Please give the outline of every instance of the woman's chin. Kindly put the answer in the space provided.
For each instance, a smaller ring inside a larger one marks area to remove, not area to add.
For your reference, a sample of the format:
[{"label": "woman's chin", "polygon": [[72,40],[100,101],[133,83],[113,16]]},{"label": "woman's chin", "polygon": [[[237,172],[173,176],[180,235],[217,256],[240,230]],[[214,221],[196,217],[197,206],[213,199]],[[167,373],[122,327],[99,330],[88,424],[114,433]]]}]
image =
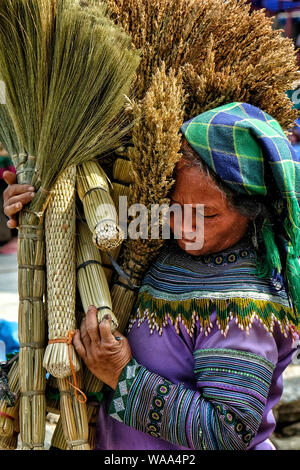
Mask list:
[{"label": "woman's chin", "polygon": [[205,248],[201,242],[190,242],[183,240],[177,240],[177,242],[181,249],[185,251],[187,253],[193,256],[198,256],[207,254]]}]

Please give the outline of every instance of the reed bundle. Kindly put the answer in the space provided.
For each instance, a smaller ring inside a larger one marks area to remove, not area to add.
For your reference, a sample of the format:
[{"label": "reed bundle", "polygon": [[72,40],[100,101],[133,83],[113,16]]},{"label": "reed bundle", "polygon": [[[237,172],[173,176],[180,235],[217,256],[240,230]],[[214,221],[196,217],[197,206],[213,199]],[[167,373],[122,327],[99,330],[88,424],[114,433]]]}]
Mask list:
[{"label": "reed bundle", "polygon": [[[111,195],[118,215],[120,210],[119,207],[120,197],[124,197],[128,200],[130,192],[130,185],[133,181],[131,173],[131,165],[128,153],[128,147],[123,146],[115,151],[115,159],[112,170],[112,188]],[[121,245],[113,250],[108,254],[102,251],[101,255],[103,266],[108,283],[111,285],[114,270],[109,254],[116,262],[118,259],[123,245]]]},{"label": "reed bundle", "polygon": [[51,447],[55,449],[63,450],[67,450],[67,444],[64,433],[61,419],[60,419],[57,424],[53,433],[51,441]]},{"label": "reed bundle", "polygon": [[19,435],[18,432],[14,432],[11,436],[5,437],[0,437],[0,450],[5,450],[7,451],[12,450],[16,450],[18,446],[18,439]]},{"label": "reed bundle", "polygon": [[134,182],[131,173],[131,166],[130,159],[125,157],[122,158],[118,157],[117,158],[114,165],[113,172],[113,182],[119,182],[124,185],[129,185]]},{"label": "reed bundle", "polygon": [[112,326],[113,330],[117,329],[118,323],[113,313],[110,292],[109,288],[102,264],[100,252],[93,244],[91,238],[91,233],[87,225],[82,222],[78,222],[78,233],[76,254],[77,270],[77,283],[83,308],[85,313],[86,313],[90,305],[94,305],[98,310],[98,322],[101,322],[105,315],[109,314],[112,318]]},{"label": "reed bundle", "polygon": [[78,193],[83,205],[86,220],[90,229],[93,234],[93,241],[98,248],[104,251],[108,251],[119,246],[123,242],[124,235],[117,222],[117,215],[114,203],[110,195],[110,183],[105,173],[99,164],[95,161],[90,161],[78,167],[77,185]]},{"label": "reed bundle", "polygon": [[8,438],[12,436],[15,431],[19,432],[19,414],[20,392],[19,367],[18,360],[15,360],[12,365],[9,371],[7,376],[8,384],[10,390],[15,396],[15,402],[13,406],[8,406],[7,402],[3,398],[0,402],[0,438]]},{"label": "reed bundle", "polygon": [[64,378],[72,375],[73,367],[77,372],[80,368],[80,363],[73,346],[61,341],[67,338],[70,333],[76,329],[75,305],[76,301],[75,233],[76,229],[75,195],[76,173],[76,167],[73,166],[64,171],[58,180],[53,190],[52,197],[48,205],[45,218],[46,259],[47,271],[47,316],[49,343],[44,354],[43,366],[52,376],[59,378]]},{"label": "reed bundle", "polygon": [[188,120],[201,112],[229,102],[238,101],[248,102],[262,109],[278,120],[283,128],[291,127],[297,116],[292,103],[286,95],[286,90],[292,89],[292,84],[297,78],[298,69],[293,41],[283,37],[282,30],[274,30],[272,18],[267,17],[264,10],[250,11],[251,6],[247,0],[232,0],[226,1],[218,0],[107,0],[113,19],[131,35],[135,47],[142,51],[142,59],[137,72],[135,87],[138,99],[143,99],[157,70],[165,62],[167,72],[171,67],[176,73],[182,68],[185,88],[188,94],[184,120]]},{"label": "reed bundle", "polygon": [[[68,450],[91,450],[88,441],[88,423],[86,405],[84,401],[78,401],[73,389],[70,385],[69,381],[65,379],[59,379],[57,380],[60,393],[60,399],[61,419],[64,436],[66,441]],[[83,386],[82,374],[78,374],[77,381],[78,379],[78,386],[81,390]]]},{"label": "reed bundle", "polygon": [[[43,215],[50,196],[50,192],[58,177],[66,168],[91,159],[120,145],[120,139],[124,134],[124,116],[121,112],[139,59],[137,54],[128,47],[129,41],[125,34],[121,34],[106,17],[96,23],[88,11],[70,0],[61,1],[39,0],[0,0],[0,77],[6,85],[6,110],[10,120],[2,135],[2,140],[9,153],[13,155],[19,183],[35,185],[36,197],[22,212],[19,219],[19,246],[18,250],[20,307],[19,312],[19,323],[21,386],[21,436],[24,449],[43,449],[45,426],[45,373],[42,368],[45,340],[45,319],[43,305],[44,283],[44,246]],[[12,144],[8,136],[8,128],[12,125],[16,138]]]},{"label": "reed bundle", "polygon": [[[47,263],[47,295],[49,341],[44,358],[44,367],[56,378],[60,395],[60,403],[61,417],[64,433],[69,450],[89,450],[88,439],[88,424],[85,400],[79,399],[77,393],[82,385],[81,365],[72,344],[68,339],[77,327],[75,311],[76,297],[76,266],[75,262],[76,236],[75,190],[76,180],[76,167],[73,166],[63,172],[54,188],[52,198],[48,205],[45,223]],[[73,375],[74,386],[66,377]],[[71,386],[75,388],[75,393],[71,390]]]}]

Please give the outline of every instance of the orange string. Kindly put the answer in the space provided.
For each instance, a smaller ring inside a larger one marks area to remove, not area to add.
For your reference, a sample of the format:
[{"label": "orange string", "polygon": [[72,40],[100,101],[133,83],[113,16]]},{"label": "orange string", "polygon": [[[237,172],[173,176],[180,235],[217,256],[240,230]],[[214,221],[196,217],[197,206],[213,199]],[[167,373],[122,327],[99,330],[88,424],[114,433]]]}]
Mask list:
[{"label": "orange string", "polygon": [[[73,384],[67,379],[66,379],[69,384],[75,389],[75,396],[77,400],[81,403],[85,403],[87,402],[87,398],[83,391],[79,389],[77,382],[77,378],[75,368],[72,359],[72,344],[73,338],[75,334],[75,330],[69,332],[67,338],[64,338],[49,340],[48,344],[61,343],[65,343],[68,345],[69,359],[74,382],[74,384]],[[79,399],[77,392],[77,391],[82,395],[84,399],[83,400]]]},{"label": "orange string", "polygon": [[4,417],[13,421],[15,420],[15,418],[5,413],[0,411],[0,415]]}]

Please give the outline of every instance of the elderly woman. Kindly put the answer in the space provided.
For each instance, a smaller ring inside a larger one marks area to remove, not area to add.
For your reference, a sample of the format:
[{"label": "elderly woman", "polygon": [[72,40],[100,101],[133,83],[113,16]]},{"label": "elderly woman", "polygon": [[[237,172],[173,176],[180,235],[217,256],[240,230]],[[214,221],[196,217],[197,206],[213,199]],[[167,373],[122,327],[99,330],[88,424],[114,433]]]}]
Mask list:
[{"label": "elderly woman", "polygon": [[[182,126],[182,159],[178,165],[172,200],[184,208],[186,204],[194,206],[192,229],[182,224],[182,239],[168,243],[145,275],[128,327],[126,338],[118,333],[111,334],[109,316],[98,326],[96,309],[91,307],[80,329],[74,337],[74,346],[91,371],[109,387],[99,415],[96,449],[180,449],[238,449],[274,449],[268,438],[276,426],[272,410],[282,394],[282,373],[290,362],[299,339],[294,327],[299,313],[299,207],[298,203],[300,179],[298,160],[278,123],[268,115],[248,104],[232,103],[199,115]],[[30,200],[32,190],[11,185],[6,194],[5,210],[11,226],[15,224],[16,205],[21,199],[21,205]],[[199,203],[204,205],[204,245],[197,245],[196,207]],[[174,218],[170,223],[175,233],[178,221]],[[7,181],[13,183],[12,175],[6,174]]]}]

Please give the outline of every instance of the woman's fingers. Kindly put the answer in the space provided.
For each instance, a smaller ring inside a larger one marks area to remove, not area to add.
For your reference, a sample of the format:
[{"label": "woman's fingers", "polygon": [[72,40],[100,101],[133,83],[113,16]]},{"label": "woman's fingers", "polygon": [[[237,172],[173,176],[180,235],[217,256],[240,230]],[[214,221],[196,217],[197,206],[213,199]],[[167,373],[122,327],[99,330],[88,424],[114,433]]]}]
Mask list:
[{"label": "woman's fingers", "polygon": [[115,342],[115,338],[111,331],[111,324],[112,320],[110,315],[107,315],[102,321],[99,326],[100,333],[101,337],[101,341],[104,343],[110,343]]},{"label": "woman's fingers", "polygon": [[3,178],[5,182],[9,185],[15,184],[17,180],[16,174],[12,172],[8,171],[5,171],[3,174]]},{"label": "woman's fingers", "polygon": [[11,198],[15,196],[21,195],[28,192],[28,193],[32,193],[36,190],[35,189],[34,187],[30,185],[16,184],[12,184],[7,187],[4,192],[4,200],[7,201]]},{"label": "woman's fingers", "polygon": [[89,348],[91,344],[91,340],[89,335],[87,331],[86,324],[86,319],[85,317],[82,321],[80,328],[80,332],[82,341],[86,349],[88,349]]},{"label": "woman's fingers", "polygon": [[34,191],[34,187],[29,185],[25,185],[15,184],[16,180],[16,175],[11,172],[4,172],[4,178],[9,186],[5,190],[3,194],[4,202],[4,212],[6,216],[10,219],[7,223],[8,227],[12,229],[17,227],[17,214],[22,210],[24,205],[31,202],[35,195]]},{"label": "woman's fingers", "polygon": [[98,314],[97,308],[94,306],[90,306],[87,312],[86,317],[86,326],[87,332],[92,342],[96,344],[100,344],[100,340],[99,327],[97,314]]},{"label": "woman's fingers", "polygon": [[80,332],[77,330],[73,338],[73,344],[77,352],[82,359],[85,360],[87,356],[85,347],[81,340]]},{"label": "woman's fingers", "polygon": [[35,193],[33,192],[25,192],[25,193],[14,196],[9,198],[7,202],[4,206],[9,208],[9,207],[18,203],[20,203],[24,206],[25,204],[30,203],[33,199],[35,195]]},{"label": "woman's fingers", "polygon": [[17,222],[16,218],[10,218],[7,223],[8,228],[12,229],[16,229],[18,225]]},{"label": "woman's fingers", "polygon": [[16,216],[22,209],[23,208],[23,204],[20,202],[19,202],[6,206],[4,206],[4,212],[7,217],[12,218]]}]

